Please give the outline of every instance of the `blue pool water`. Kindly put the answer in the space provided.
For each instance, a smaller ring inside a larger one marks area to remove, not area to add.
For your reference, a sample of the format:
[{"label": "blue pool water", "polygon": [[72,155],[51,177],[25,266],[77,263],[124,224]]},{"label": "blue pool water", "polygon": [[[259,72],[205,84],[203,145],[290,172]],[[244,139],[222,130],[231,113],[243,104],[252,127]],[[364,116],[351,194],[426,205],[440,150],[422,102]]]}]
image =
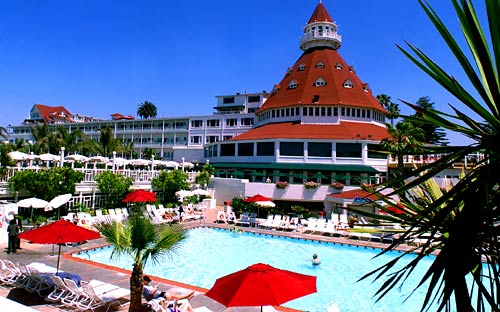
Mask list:
[{"label": "blue pool water", "polygon": [[[401,254],[393,253],[373,258],[381,250],[312,241],[249,233],[235,233],[224,230],[208,228],[197,228],[188,230],[187,238],[172,258],[166,256],[160,265],[147,264],[144,271],[147,274],[209,289],[217,278],[245,268],[254,263],[266,263],[278,268],[317,276],[317,293],[288,302],[284,306],[306,311],[324,312],[329,303],[336,302],[342,312],[368,311],[379,312],[395,311],[402,312],[412,312],[420,310],[426,287],[416,291],[408,300],[407,297],[414,288],[432,261],[431,257],[424,259],[419,267],[406,282],[402,289],[395,289],[378,302],[372,298],[382,281],[372,282],[372,279],[356,282],[359,278],[373,269]],[[77,257],[105,264],[110,264],[111,247],[73,255]],[[115,266],[125,269],[132,269],[130,257],[123,257],[112,261]],[[313,253],[317,253],[322,263],[316,267],[311,264]],[[408,256],[408,263],[413,256]]]}]

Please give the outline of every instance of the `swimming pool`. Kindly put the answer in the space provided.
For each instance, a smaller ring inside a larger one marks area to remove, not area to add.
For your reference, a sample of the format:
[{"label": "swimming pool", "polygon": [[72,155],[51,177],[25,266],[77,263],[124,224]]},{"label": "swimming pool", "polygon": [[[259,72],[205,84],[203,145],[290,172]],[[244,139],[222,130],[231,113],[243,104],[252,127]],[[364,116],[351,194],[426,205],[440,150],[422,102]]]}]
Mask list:
[{"label": "swimming pool", "polygon": [[[401,254],[391,253],[372,259],[380,250],[352,246],[260,234],[248,233],[235,233],[220,229],[206,228],[188,229],[187,237],[177,254],[171,259],[166,257],[161,266],[153,267],[152,263],[148,263],[144,270],[145,274],[149,274],[171,280],[210,289],[217,278],[245,268],[252,264],[260,262],[269,264],[278,268],[317,276],[317,293],[288,302],[284,306],[306,311],[324,312],[328,304],[335,300],[341,312],[367,311],[380,312],[384,311],[413,312],[420,309],[426,287],[415,292],[408,300],[404,301],[416,285],[432,261],[431,257],[423,259],[422,263],[402,289],[395,289],[379,302],[372,298],[382,281],[373,282],[369,280],[357,282],[359,278],[374,268]],[[111,248],[104,248],[73,255],[76,257],[101,263],[109,264]],[[127,256],[113,261],[113,265],[125,269],[131,269],[132,262]],[[313,253],[317,253],[322,263],[316,267],[311,262]],[[409,261],[414,256],[407,256]]]}]

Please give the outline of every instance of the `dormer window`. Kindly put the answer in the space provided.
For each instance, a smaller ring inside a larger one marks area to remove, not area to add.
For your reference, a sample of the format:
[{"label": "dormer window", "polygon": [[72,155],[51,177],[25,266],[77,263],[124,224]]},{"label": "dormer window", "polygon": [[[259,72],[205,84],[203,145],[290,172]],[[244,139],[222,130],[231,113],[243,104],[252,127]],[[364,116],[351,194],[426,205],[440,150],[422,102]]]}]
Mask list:
[{"label": "dormer window", "polygon": [[335,67],[338,71],[339,70],[343,69],[344,66],[342,66],[344,65],[340,62],[336,64]]},{"label": "dormer window", "polygon": [[273,92],[276,93],[278,92],[280,88],[279,85],[275,85],[273,88]]},{"label": "dormer window", "polygon": [[314,86],[324,86],[326,85],[326,81],[322,78],[321,77],[319,78],[314,82]]},{"label": "dormer window", "polygon": [[315,67],[318,68],[324,68],[325,66],[323,62],[318,62]]},{"label": "dormer window", "polygon": [[305,69],[305,65],[304,64],[300,64],[298,68],[298,71],[303,71]]},{"label": "dormer window", "polygon": [[368,92],[370,89],[368,83],[364,83],[362,86],[364,91]]},{"label": "dormer window", "polygon": [[349,71],[354,73],[355,72],[354,67],[355,66],[350,66],[349,69]]},{"label": "dormer window", "polygon": [[288,68],[286,74],[286,75],[290,75],[288,74],[292,73],[292,68]]},{"label": "dormer window", "polygon": [[290,89],[294,89],[297,88],[298,84],[295,80],[291,80],[288,85],[289,90]]},{"label": "dormer window", "polygon": [[346,88],[353,88],[354,86],[353,82],[349,79],[348,79],[343,83],[343,87]]}]

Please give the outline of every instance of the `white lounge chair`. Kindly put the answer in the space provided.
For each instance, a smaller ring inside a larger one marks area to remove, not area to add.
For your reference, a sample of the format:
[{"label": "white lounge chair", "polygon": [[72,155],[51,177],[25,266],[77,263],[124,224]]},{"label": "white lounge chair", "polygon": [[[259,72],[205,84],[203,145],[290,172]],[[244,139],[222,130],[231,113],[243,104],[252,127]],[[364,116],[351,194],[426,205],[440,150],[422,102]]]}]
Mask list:
[{"label": "white lounge chair", "polygon": [[303,233],[313,233],[316,229],[316,227],[318,219],[312,218],[310,218],[307,222],[307,226],[304,228]]},{"label": "white lounge chair", "polygon": [[123,288],[119,288],[106,292],[98,294],[95,290],[93,286],[89,283],[82,281],[81,283],[83,291],[91,300],[89,303],[80,303],[77,305],[78,307],[93,311],[97,309],[102,307],[106,307],[106,311],[108,311],[110,307],[114,305],[121,306],[122,304],[119,299],[127,295],[131,292],[127,289]]},{"label": "white lounge chair", "polygon": [[227,223],[226,215],[224,211],[217,211],[217,215],[216,222],[219,223]]}]

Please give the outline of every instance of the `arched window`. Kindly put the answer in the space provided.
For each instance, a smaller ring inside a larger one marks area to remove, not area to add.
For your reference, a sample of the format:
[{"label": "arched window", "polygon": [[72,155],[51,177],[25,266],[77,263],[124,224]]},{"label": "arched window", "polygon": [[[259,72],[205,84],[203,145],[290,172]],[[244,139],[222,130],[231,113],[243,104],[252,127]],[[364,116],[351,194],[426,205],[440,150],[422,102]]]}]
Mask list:
[{"label": "arched window", "polygon": [[324,63],[320,61],[320,63],[319,61],[316,65],[316,68],[324,68],[325,67]]},{"label": "arched window", "polygon": [[298,68],[298,71],[303,71],[305,69],[305,65],[304,64],[300,64]]},{"label": "arched window", "polygon": [[336,69],[339,70],[343,69],[344,66],[343,65],[341,62],[338,62],[335,66]]},{"label": "arched window", "polygon": [[289,90],[290,89],[294,89],[297,88],[298,84],[295,80],[291,80],[288,85]]}]

